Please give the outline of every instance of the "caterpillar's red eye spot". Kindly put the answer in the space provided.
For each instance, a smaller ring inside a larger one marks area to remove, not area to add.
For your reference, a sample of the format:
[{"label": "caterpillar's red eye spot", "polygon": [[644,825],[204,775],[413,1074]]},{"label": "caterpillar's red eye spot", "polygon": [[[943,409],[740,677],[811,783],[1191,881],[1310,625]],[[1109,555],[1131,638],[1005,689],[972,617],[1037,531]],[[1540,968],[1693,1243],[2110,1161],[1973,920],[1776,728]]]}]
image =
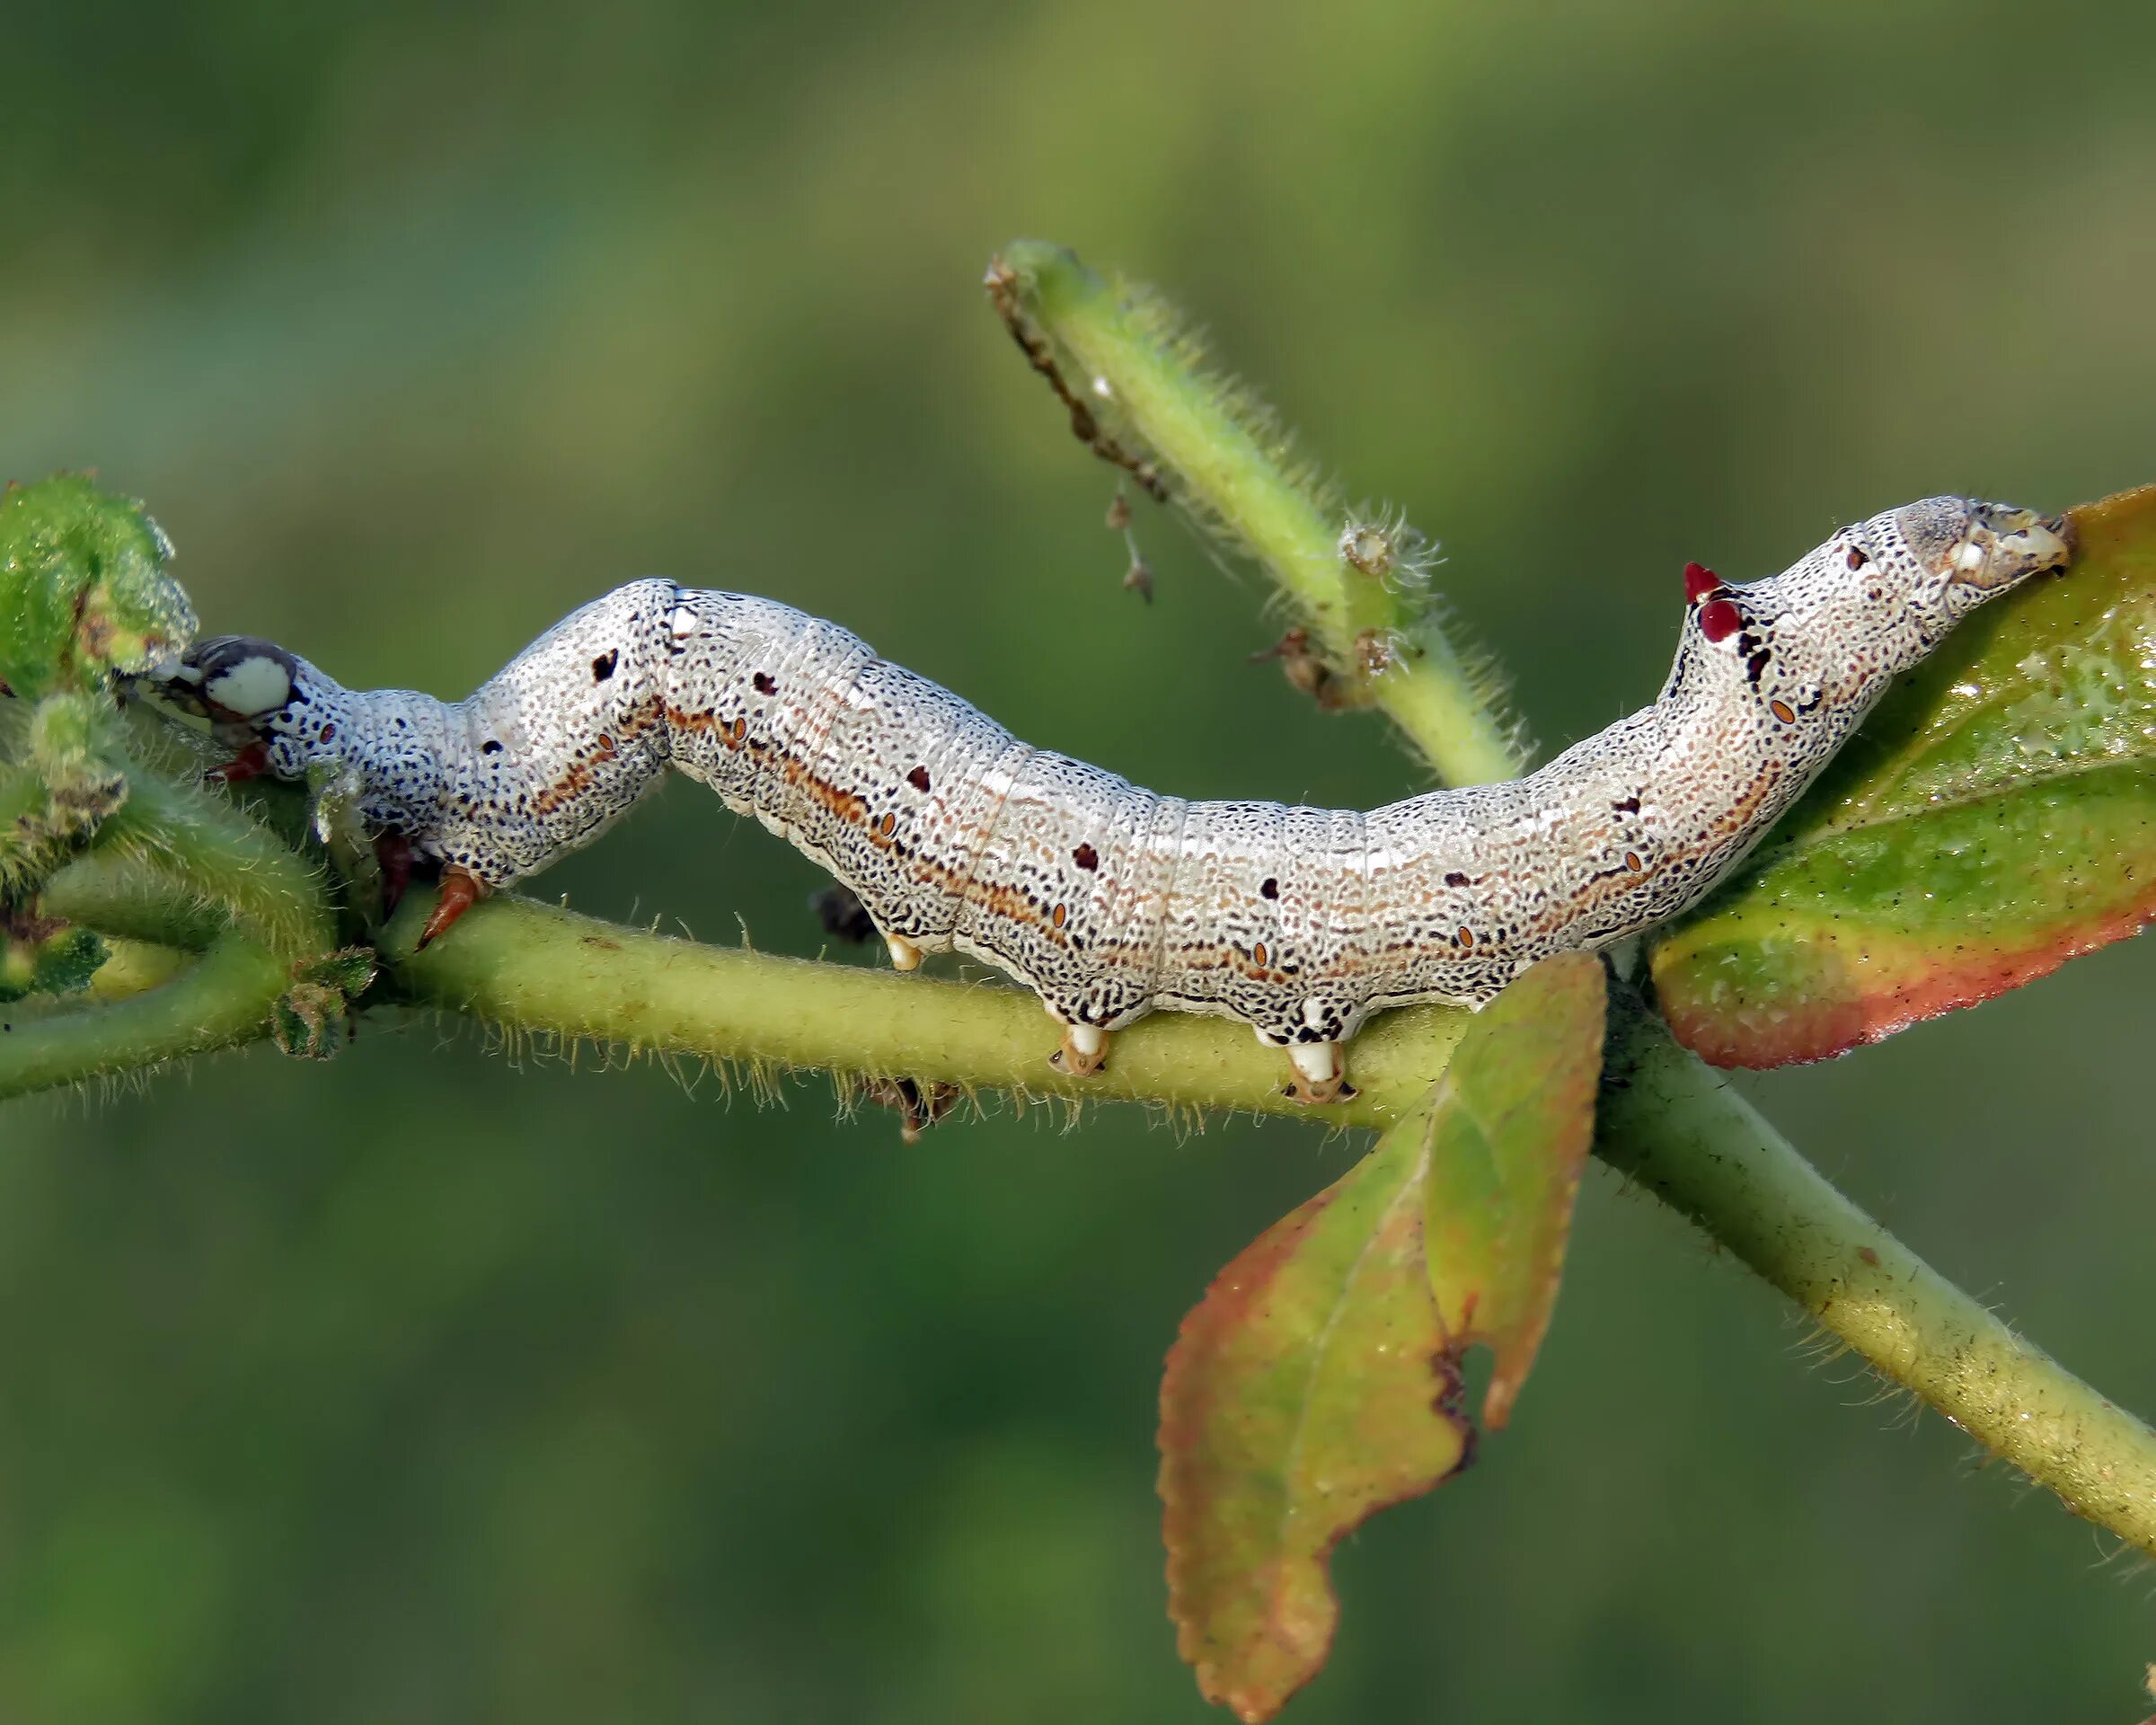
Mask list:
[{"label": "caterpillar's red eye spot", "polygon": [[1742,627],[1743,618],[1737,605],[1727,599],[1716,599],[1701,606],[1697,614],[1701,632],[1710,641],[1719,642],[1737,632]]},{"label": "caterpillar's red eye spot", "polygon": [[1721,588],[1722,584],[1713,571],[1694,562],[1685,564],[1684,579],[1687,604],[1695,605]]}]

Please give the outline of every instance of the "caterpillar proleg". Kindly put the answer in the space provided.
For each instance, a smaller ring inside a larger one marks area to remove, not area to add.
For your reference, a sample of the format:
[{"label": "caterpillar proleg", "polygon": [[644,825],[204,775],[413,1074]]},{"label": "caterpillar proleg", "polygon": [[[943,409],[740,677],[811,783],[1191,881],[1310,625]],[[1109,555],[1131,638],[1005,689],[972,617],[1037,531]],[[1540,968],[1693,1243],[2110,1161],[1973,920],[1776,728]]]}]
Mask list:
[{"label": "caterpillar proleg", "polygon": [[994,963],[1034,991],[1064,1030],[1056,1063],[1075,1075],[1100,1068],[1111,1032],[1157,1009],[1224,1014],[1289,1052],[1294,1092],[1313,1103],[1347,1094],[1344,1046],[1372,1012],[1434,999],[1480,1006],[1541,957],[1618,942],[1687,908],[1736,863],[1841,747],[1897,674],[1921,660],[1970,609],[2071,557],[2066,523],[2001,505],[1937,497],[1841,530],[1780,575],[1736,587],[1692,564],[1679,648],[1658,699],[1515,782],[1432,792],[1368,812],[1162,796],[1082,761],[1029,747],[950,691],[883,659],[847,631],[769,599],[643,579],[590,602],[549,630],[464,702],[343,687],[309,662],[264,641],[228,636],[198,643],[165,689],[211,721],[248,766],[294,781],[325,768],[351,788],[371,829],[441,863],[445,888],[426,938],[439,936],[467,905],[597,836],[671,766],[713,787],[731,810],[754,816],[853,889],[901,969],[952,947]]}]

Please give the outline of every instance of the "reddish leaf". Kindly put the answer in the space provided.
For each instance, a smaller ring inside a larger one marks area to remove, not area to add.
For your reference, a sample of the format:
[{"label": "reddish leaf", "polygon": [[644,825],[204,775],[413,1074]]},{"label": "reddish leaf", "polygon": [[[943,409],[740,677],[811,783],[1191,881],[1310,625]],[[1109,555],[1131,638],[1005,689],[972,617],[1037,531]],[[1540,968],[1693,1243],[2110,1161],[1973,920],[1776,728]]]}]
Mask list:
[{"label": "reddish leaf", "polygon": [[[1162,1380],[1161,1478],[1171,1612],[1204,1694],[1250,1721],[1268,1718],[1323,1665],[1339,1614],[1327,1573],[1332,1546],[1375,1510],[1428,1491],[1471,1458],[1473,1431],[1458,1409],[1460,1358],[1470,1340],[1489,1340],[1499,1356],[1485,1411],[1499,1424],[1545,1327],[1591,1120],[1604,1024],[1600,961],[1572,954],[1533,970],[1474,1022],[1430,1099],[1385,1135],[1357,1167],[1264,1234],[1228,1266],[1185,1322]],[[1434,1271],[1424,1254],[1426,1208],[1436,1199],[1445,1264]]]},{"label": "reddish leaf", "polygon": [[1755,857],[1701,907],[1656,936],[1651,960],[1660,1006],[1681,1040],[1716,1065],[1764,1066],[1824,1057],[2042,977],[2069,959],[2137,932],[2156,912],[2156,486],[2074,510],[2081,551],[2067,572],[1981,611],[1894,693]]}]

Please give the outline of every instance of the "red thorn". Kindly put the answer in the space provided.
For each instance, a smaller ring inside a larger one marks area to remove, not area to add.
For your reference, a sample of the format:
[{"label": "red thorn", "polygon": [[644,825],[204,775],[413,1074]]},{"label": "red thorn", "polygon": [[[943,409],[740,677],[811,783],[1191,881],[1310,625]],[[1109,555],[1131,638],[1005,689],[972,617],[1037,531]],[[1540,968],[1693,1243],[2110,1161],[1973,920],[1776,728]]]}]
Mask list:
[{"label": "red thorn", "polygon": [[457,865],[452,864],[445,871],[442,878],[437,904],[417,943],[416,950],[423,950],[456,923],[484,894],[486,889],[483,884]]},{"label": "red thorn", "polygon": [[1744,621],[1742,613],[1734,602],[1726,598],[1718,598],[1701,606],[1697,614],[1701,632],[1710,641],[1718,642],[1740,630]]},{"label": "red thorn", "polygon": [[1712,571],[1695,562],[1685,564],[1683,575],[1687,604],[1696,605],[1721,589],[1723,585]]}]

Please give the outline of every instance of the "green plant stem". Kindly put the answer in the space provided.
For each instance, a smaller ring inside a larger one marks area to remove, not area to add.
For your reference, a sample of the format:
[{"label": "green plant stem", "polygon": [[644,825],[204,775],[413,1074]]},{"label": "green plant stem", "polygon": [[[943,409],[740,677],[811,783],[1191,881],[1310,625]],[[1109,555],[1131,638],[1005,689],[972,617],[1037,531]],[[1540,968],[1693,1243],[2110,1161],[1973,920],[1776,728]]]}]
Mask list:
[{"label": "green plant stem", "polygon": [[[1234,1024],[1174,1014],[1152,1018],[1114,1038],[1108,1071],[1089,1081],[1065,1078],[1046,1065],[1054,1031],[1031,997],[1014,989],[705,947],[509,897],[482,904],[424,954],[411,950],[432,898],[421,891],[402,907],[382,939],[397,992],[409,1001],[469,1014],[514,1035],[591,1040],[639,1052],[773,1069],[814,1068],[1074,1099],[1139,1100],[1177,1108],[1243,1110],[1380,1129],[1409,1111],[1446,1066],[1467,1015],[1439,1008],[1383,1015],[1354,1044],[1355,1101],[1318,1113],[1285,1099],[1281,1059]],[[2156,1435],[2018,1337],[1843,1198],[1721,1079],[1674,1043],[1659,1020],[1620,989],[1595,1148],[1604,1161],[1685,1215],[1879,1368],[2055,1492],[2076,1512],[2156,1553]],[[261,950],[229,934],[189,974],[120,1004],[41,1015],[0,1037],[0,1097],[256,1038],[287,974]],[[123,907],[134,902],[122,882],[99,881],[97,893]]]},{"label": "green plant stem", "polygon": [[1032,995],[1008,987],[858,969],[712,947],[632,930],[513,897],[483,903],[423,953],[411,952],[432,896],[416,892],[400,909],[380,942],[399,988],[412,1000],[455,1010],[517,1031],[593,1040],[641,1052],[787,1068],[807,1067],[1081,1100],[1150,1100],[1181,1107],[1286,1114],[1332,1126],[1382,1128],[1402,1115],[1441,1074],[1469,1014],[1433,1006],[1390,1013],[1355,1042],[1352,1075],[1359,1094],[1345,1105],[1313,1110],[1286,1099],[1287,1059],[1235,1022],[1161,1013],[1113,1035],[1106,1071],[1087,1079],[1066,1078],[1047,1064],[1058,1035]]},{"label": "green plant stem", "polygon": [[1357,666],[1366,637],[1400,648],[1391,667],[1366,677],[1368,695],[1407,732],[1445,780],[1457,785],[1515,777],[1525,763],[1515,729],[1495,711],[1488,678],[1477,676],[1433,616],[1417,610],[1398,587],[1348,565],[1339,548],[1345,520],[1304,473],[1290,469],[1266,413],[1203,372],[1177,341],[1162,308],[1098,276],[1064,248],[1029,240],[1010,244],[998,260],[1025,318],[1079,374],[1063,381],[1104,423],[1143,446],[1173,475],[1170,494],[1259,561],[1294,606],[1336,668]]},{"label": "green plant stem", "polygon": [[138,1070],[176,1058],[252,1041],[265,1032],[272,1004],[290,984],[288,967],[245,935],[234,932],[222,935],[192,967],[163,986],[120,1001],[92,1001],[72,1011],[40,1013],[17,1022],[1,1007],[0,1098]]},{"label": "green plant stem", "polygon": [[109,937],[199,951],[207,948],[230,924],[226,913],[194,891],[178,886],[163,873],[153,875],[134,860],[115,851],[93,851],[69,862],[48,880],[38,896],[40,911],[92,929]]},{"label": "green plant stem", "polygon": [[[707,948],[510,898],[479,907],[442,942],[394,966],[407,995],[522,1032],[588,1039],[645,1052],[889,1075],[973,1087],[1303,1115],[1343,1125],[1383,1127],[1410,1110],[1448,1060],[1466,1015],[1428,1009],[1384,1015],[1354,1043],[1352,1073],[1361,1093],[1347,1108],[1314,1116],[1282,1097],[1280,1061],[1235,1025],[1172,1014],[1150,1019],[1114,1038],[1108,1071],[1090,1081],[1065,1079],[1045,1065],[1053,1034],[1031,997],[1015,990]],[[2056,1493],[2080,1515],[2156,1553],[2156,1435],[2018,1337],[1841,1195],[1720,1078],[1673,1042],[1662,1022],[1621,989],[1596,1151],[1608,1163],[1690,1217],[1878,1367]],[[423,898],[400,910],[384,945],[406,954],[428,908]]]},{"label": "green plant stem", "polygon": [[1619,991],[1611,1025],[1609,1063],[1599,1117],[1597,1154],[1685,1216],[1893,1380],[1910,1388],[1978,1441],[2054,1492],[2074,1512],[2156,1556],[2156,1434],[2010,1330],[1892,1236],[1836,1190],[1719,1076],[1675,1043],[1665,1024],[1627,991]]},{"label": "green plant stem", "polygon": [[97,834],[97,849],[124,857],[172,889],[224,907],[263,945],[289,962],[317,956],[336,947],[336,933],[321,872],[244,814],[193,786],[179,784],[130,761],[127,800]]}]

